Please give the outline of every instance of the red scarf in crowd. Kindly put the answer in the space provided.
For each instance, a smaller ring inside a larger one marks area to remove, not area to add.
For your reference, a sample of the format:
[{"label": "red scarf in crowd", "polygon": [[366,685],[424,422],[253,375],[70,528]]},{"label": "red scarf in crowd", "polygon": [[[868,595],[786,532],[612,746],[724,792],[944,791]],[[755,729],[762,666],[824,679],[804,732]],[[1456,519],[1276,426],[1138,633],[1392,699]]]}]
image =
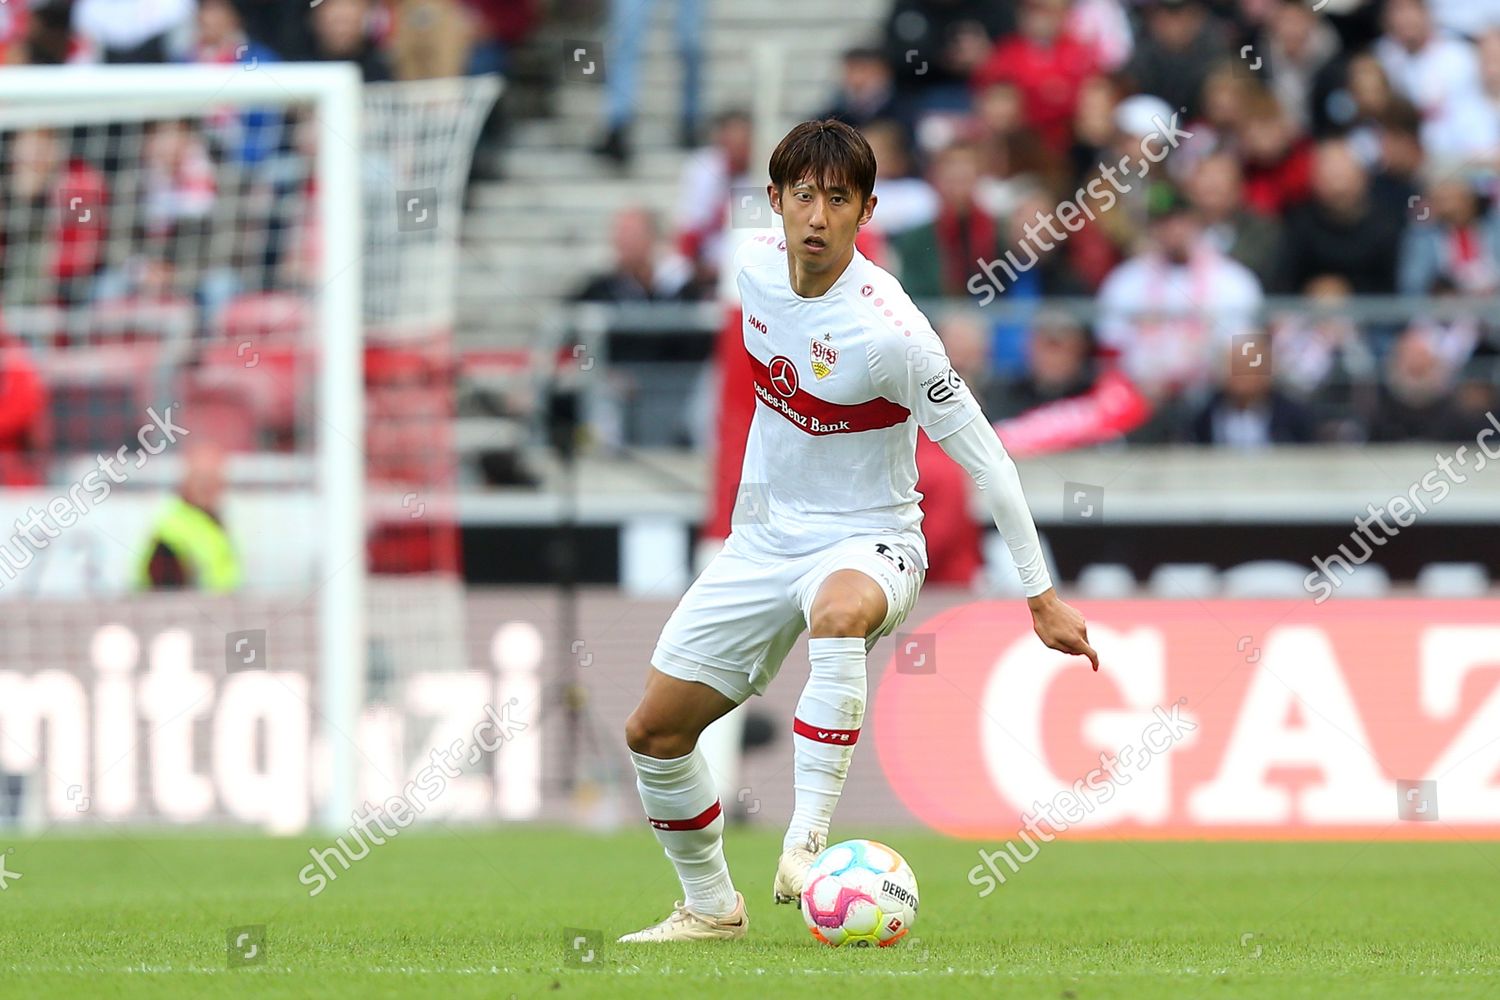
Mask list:
[{"label": "red scarf in crowd", "polygon": [[952,296],[965,294],[967,283],[972,274],[977,273],[976,266],[980,258],[990,259],[996,256],[997,241],[994,221],[976,205],[971,205],[968,214],[961,219],[951,206],[943,205],[934,223],[939,259],[943,272],[943,293]]}]

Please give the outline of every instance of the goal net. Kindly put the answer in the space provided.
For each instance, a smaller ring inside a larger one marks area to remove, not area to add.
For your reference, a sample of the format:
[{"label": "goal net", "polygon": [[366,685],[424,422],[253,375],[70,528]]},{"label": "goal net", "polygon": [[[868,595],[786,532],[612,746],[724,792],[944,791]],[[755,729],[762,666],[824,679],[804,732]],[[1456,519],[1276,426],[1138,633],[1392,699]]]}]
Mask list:
[{"label": "goal net", "polygon": [[363,86],[351,65],[249,64],[205,67],[122,66],[0,69],[0,821],[243,821],[291,831],[316,820],[342,828],[356,803],[404,783],[418,748],[404,726],[408,681],[424,670],[466,670],[454,492],[452,319],[461,199],[476,136],[501,87],[494,77]]}]

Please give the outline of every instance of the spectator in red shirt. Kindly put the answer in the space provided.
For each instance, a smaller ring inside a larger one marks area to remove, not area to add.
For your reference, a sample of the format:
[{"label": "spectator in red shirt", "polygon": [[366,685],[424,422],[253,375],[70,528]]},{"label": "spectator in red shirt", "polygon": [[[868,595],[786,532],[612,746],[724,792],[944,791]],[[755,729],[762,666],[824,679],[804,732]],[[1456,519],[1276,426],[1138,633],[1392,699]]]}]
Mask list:
[{"label": "spectator in red shirt", "polygon": [[28,55],[25,44],[27,28],[27,12],[24,5],[7,5],[0,6],[0,66],[25,63]]},{"label": "spectator in red shirt", "polygon": [[1094,48],[1072,37],[1063,27],[1069,10],[1067,0],[1025,0],[1021,7],[1018,32],[1001,39],[970,81],[976,92],[995,82],[1014,83],[1022,92],[1026,121],[1055,152],[1066,153],[1071,140],[1070,125],[1083,83],[1098,70]]},{"label": "spectator in red shirt", "polygon": [[464,0],[465,6],[469,8],[476,22],[476,38],[468,73],[506,73],[510,70],[511,52],[533,32],[539,19],[537,0]]},{"label": "spectator in red shirt", "polygon": [[1237,136],[1238,149],[1245,162],[1244,200],[1247,208],[1268,215],[1280,215],[1291,205],[1306,198],[1312,192],[1313,150],[1311,143],[1299,135],[1295,125],[1274,96],[1262,90],[1247,99]]},{"label": "spectator in red shirt", "polygon": [[10,182],[0,194],[0,241],[0,276],[4,276],[3,301],[7,304],[71,303],[82,298],[101,261],[105,227],[106,187],[103,175],[86,161],[68,155],[64,141],[53,129],[26,129],[13,134],[5,144]]},{"label": "spectator in red shirt", "polygon": [[42,482],[41,458],[44,417],[47,406],[47,393],[44,383],[22,348],[0,332],[0,485],[11,486],[35,485]]}]

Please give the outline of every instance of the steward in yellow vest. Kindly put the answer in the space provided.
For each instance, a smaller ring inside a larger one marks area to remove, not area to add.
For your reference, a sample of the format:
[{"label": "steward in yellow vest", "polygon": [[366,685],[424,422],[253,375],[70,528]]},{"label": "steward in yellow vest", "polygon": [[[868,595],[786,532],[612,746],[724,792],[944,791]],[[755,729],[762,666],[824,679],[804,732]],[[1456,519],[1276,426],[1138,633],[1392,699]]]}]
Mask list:
[{"label": "steward in yellow vest", "polygon": [[211,592],[231,592],[241,584],[242,569],[227,532],[217,513],[223,492],[223,454],[216,449],[201,446],[189,452],[186,459],[187,467],[179,494],[171,499],[157,517],[138,575],[139,589],[189,588]]}]

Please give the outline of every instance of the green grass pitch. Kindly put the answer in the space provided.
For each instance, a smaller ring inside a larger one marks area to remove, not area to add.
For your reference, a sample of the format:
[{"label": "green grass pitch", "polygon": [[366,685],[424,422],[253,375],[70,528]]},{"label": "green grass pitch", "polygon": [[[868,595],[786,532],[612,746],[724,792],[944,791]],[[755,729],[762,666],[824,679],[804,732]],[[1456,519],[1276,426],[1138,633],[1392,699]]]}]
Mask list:
[{"label": "green grass pitch", "polygon": [[[772,906],[769,896],[779,833],[730,829],[730,864],[750,904],[751,930],[745,941],[650,947],[615,945],[614,937],[665,915],[680,890],[648,830],[606,835],[556,829],[408,831],[358,862],[314,899],[296,877],[318,840],[213,835],[151,836],[129,832],[0,841],[8,870],[23,875],[0,894],[0,996],[11,997],[553,997],[926,997],[1149,998],[1500,997],[1500,843],[1157,843],[1106,841],[1052,843],[986,899],[966,879],[981,844],[916,833],[836,829],[835,836],[867,835],[886,840],[907,856],[919,879],[922,911],[911,935],[894,949],[832,950],[813,941],[794,908]],[[231,927],[264,925],[266,936],[252,963],[230,969],[226,936]],[[567,944],[565,928],[603,932],[604,942],[587,964]]]}]

